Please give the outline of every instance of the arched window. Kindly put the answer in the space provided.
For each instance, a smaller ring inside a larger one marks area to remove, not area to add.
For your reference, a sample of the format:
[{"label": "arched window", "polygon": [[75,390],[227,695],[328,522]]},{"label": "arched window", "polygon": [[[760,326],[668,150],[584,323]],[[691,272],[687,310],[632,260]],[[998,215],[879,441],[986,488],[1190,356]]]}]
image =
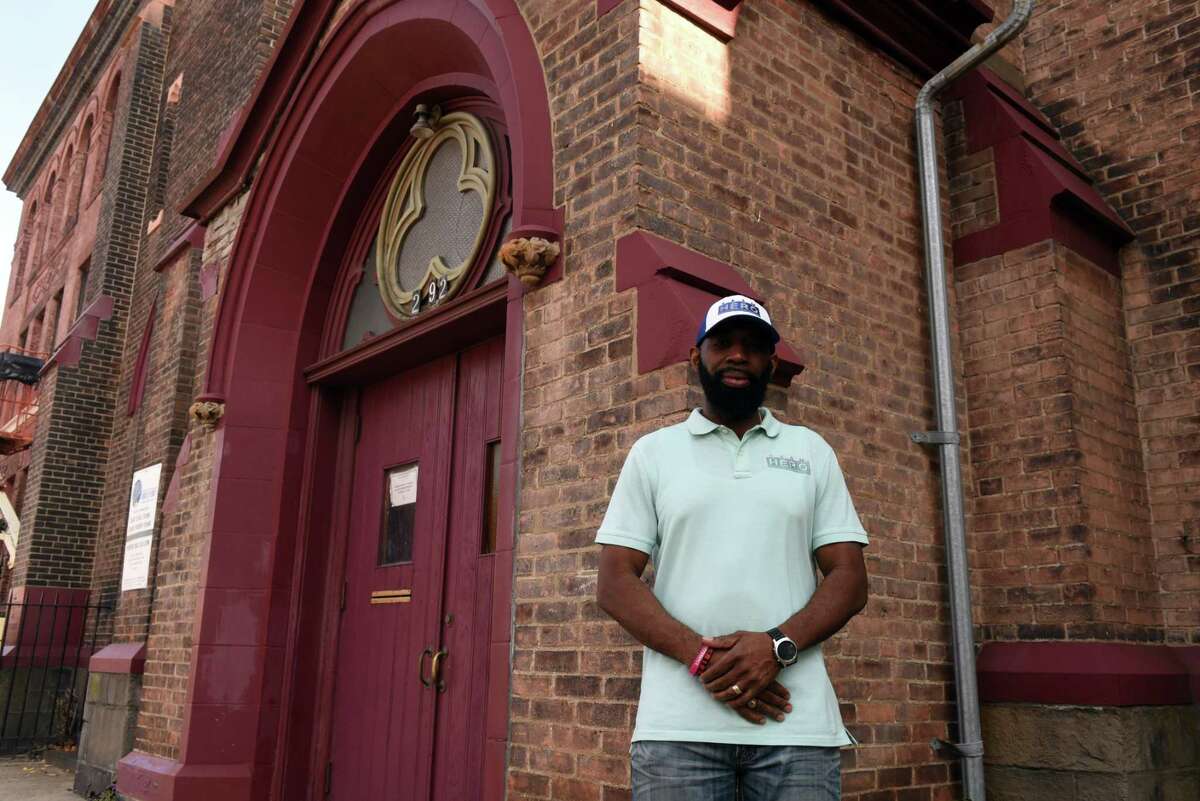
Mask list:
[{"label": "arched window", "polygon": [[354,282],[338,349],[344,350],[407,322],[456,297],[505,276],[497,251],[511,225],[507,131],[494,108],[478,100],[465,100],[431,111],[425,126],[418,125],[405,140],[368,206],[350,250],[355,267],[350,273]]},{"label": "arched window", "polygon": [[40,223],[37,230],[37,239],[28,275],[31,277],[39,272],[50,248],[50,241],[52,237],[52,226],[54,214],[54,206],[55,190],[57,183],[57,171],[51,173],[46,184],[42,201],[42,211]]},{"label": "arched window", "polygon": [[38,202],[34,199],[30,204],[30,208],[21,234],[19,248],[12,270],[13,274],[8,293],[8,304],[12,306],[20,292],[22,281],[28,269],[36,233],[38,218]]},{"label": "arched window", "polygon": [[61,230],[65,235],[73,227],[76,210],[72,207],[72,200],[75,196],[74,185],[77,179],[78,166],[75,162],[76,156],[75,144],[71,143],[67,147],[62,164],[63,176],[63,184],[59,203],[64,211],[59,219]]},{"label": "arched window", "polygon": [[121,81],[121,77],[119,73],[113,80],[106,98],[100,121],[101,127],[97,153],[95,158],[96,166],[91,185],[93,194],[100,190],[107,165],[108,153],[110,145]]},{"label": "arched window", "polygon": [[90,188],[92,183],[91,173],[95,161],[91,147],[94,125],[93,117],[89,115],[83,125],[79,139],[77,157],[80,165],[79,178],[75,188],[75,195],[72,203],[77,217],[82,200],[91,198]]}]

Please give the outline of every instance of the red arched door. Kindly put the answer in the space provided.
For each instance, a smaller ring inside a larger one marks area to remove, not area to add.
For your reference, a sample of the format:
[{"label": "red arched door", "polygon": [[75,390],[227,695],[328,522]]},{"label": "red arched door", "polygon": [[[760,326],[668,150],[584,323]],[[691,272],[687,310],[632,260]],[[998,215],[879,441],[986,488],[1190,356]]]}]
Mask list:
[{"label": "red arched door", "polygon": [[492,590],[496,524],[503,339],[495,339],[361,388],[350,504],[344,591],[338,639],[330,765],[327,772],[328,795],[336,801],[480,798],[481,792]]}]

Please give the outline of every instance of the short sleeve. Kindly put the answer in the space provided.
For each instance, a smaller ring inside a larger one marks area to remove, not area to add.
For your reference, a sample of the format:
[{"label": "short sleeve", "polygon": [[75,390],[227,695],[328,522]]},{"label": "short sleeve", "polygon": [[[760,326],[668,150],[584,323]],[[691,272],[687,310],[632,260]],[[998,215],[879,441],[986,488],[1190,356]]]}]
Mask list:
[{"label": "short sleeve", "polygon": [[635,549],[650,554],[656,546],[658,537],[658,524],[654,501],[652,480],[645,467],[640,439],[630,451],[623,466],[595,541],[599,544],[612,544]]},{"label": "short sleeve", "polygon": [[858,517],[835,454],[829,449],[823,479],[818,487],[814,513],[812,533],[812,551],[836,542],[857,542],[867,546],[868,538]]}]

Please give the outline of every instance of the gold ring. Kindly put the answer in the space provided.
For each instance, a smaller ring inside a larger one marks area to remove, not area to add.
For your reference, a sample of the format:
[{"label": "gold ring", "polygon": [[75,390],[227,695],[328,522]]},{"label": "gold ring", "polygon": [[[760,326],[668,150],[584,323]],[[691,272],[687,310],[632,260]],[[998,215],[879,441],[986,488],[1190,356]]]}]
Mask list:
[{"label": "gold ring", "polygon": [[751,709],[755,709],[757,706],[757,701],[754,699],[752,699],[748,701],[747,706]]},{"label": "gold ring", "polygon": [[740,695],[742,692],[741,688],[735,683],[730,688],[734,693],[736,695]]}]

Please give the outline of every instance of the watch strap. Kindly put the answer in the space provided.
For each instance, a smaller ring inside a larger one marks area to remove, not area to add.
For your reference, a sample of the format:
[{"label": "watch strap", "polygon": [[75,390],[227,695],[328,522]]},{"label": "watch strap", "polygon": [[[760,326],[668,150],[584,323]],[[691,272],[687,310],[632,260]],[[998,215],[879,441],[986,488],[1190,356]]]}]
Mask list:
[{"label": "watch strap", "polygon": [[775,627],[768,630],[767,632],[774,642],[777,642],[782,639],[787,639],[786,635],[777,627]]}]

